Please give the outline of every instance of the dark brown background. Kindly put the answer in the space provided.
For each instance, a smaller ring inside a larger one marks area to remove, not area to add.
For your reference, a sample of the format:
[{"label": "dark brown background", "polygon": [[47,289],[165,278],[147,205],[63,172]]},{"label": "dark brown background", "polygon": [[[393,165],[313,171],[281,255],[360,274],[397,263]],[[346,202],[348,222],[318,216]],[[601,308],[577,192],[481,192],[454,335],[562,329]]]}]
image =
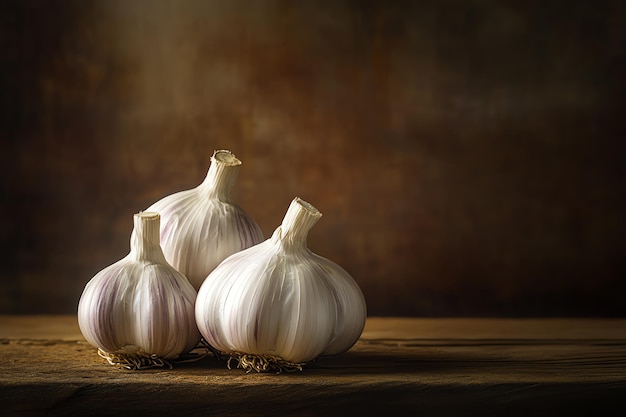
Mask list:
[{"label": "dark brown background", "polygon": [[214,149],[229,148],[244,162],[233,197],[257,220],[267,237],[279,223],[292,197],[301,196],[325,213],[308,238],[312,250],[339,263],[355,277],[366,295],[370,315],[448,316],[453,315],[626,315],[624,116],[626,85],[626,1],[434,1],[416,2],[332,1],[26,1],[4,1],[0,6],[1,199],[2,269],[0,283],[0,313],[73,313],[84,284],[99,270],[126,255],[133,214],[166,195],[201,183]]}]

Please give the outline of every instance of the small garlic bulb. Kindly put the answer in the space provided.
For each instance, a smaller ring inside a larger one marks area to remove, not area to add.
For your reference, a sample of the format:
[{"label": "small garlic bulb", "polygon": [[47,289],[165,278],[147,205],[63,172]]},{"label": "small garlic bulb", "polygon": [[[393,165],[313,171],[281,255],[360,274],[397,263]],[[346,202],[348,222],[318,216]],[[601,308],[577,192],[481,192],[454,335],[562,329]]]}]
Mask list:
[{"label": "small garlic bulb", "polygon": [[99,349],[99,354],[113,364],[120,364],[130,369],[148,366],[159,365],[193,349],[201,339],[194,318],[194,305],[197,294],[187,278],[167,263],[159,243],[159,228],[160,218],[157,213],[144,212],[134,215],[134,231],[130,243],[130,252],[126,257],[107,267],[94,276],[87,284],[80,298],[78,309],[78,321],[81,332],[88,342]]},{"label": "small garlic bulb", "polygon": [[247,370],[265,371],[301,368],[302,364],[322,355],[334,355],[348,350],[361,335],[366,319],[366,303],[359,286],[345,270],[331,261],[315,254],[307,248],[306,239],[309,231],[322,215],[314,206],[296,197],[292,202],[280,227],[276,229],[271,238],[257,245],[228,257],[209,275],[200,288],[196,304],[196,320],[201,333],[209,345],[239,361],[239,366]]},{"label": "small garlic bulb", "polygon": [[235,182],[241,163],[229,150],[219,150],[214,152],[206,178],[199,186],[167,196],[150,206],[145,210],[158,212],[161,216],[161,244],[167,261],[175,268],[187,277],[197,290],[209,273],[223,260],[230,255],[254,245],[264,240],[263,233],[255,221],[231,199],[230,191]]}]

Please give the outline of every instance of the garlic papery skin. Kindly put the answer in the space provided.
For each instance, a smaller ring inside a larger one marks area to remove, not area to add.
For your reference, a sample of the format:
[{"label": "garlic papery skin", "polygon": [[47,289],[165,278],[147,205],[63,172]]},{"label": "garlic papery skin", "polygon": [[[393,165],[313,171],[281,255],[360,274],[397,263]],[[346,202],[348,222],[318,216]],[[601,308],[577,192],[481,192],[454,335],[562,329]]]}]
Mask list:
[{"label": "garlic papery skin", "polygon": [[219,150],[214,152],[206,178],[199,186],[167,196],[150,206],[145,210],[158,212],[161,216],[161,245],[167,261],[175,268],[187,277],[197,290],[209,273],[226,257],[263,241],[264,237],[262,231],[254,220],[232,200],[230,193],[237,177],[242,162],[229,151]]},{"label": "garlic papery skin", "polygon": [[335,355],[348,350],[360,337],[366,321],[366,302],[358,285],[348,273],[335,263],[312,252],[306,245],[307,233],[322,215],[316,208],[299,198],[294,198],[282,223],[268,240],[228,257],[209,275],[200,288],[196,302],[196,319],[200,332],[210,346],[239,360],[239,366],[249,371],[281,370],[285,366],[297,367],[321,355]]},{"label": "garlic papery skin", "polygon": [[81,332],[88,342],[102,351],[102,355],[112,363],[111,358],[122,358],[130,369],[147,363],[158,364],[165,360],[175,359],[194,348],[201,339],[195,322],[194,305],[197,293],[186,277],[167,263],[159,244],[159,214],[151,212],[134,214],[134,232],[131,236],[130,253],[125,257],[100,271],[88,282],[80,298],[78,309],[78,321]]}]

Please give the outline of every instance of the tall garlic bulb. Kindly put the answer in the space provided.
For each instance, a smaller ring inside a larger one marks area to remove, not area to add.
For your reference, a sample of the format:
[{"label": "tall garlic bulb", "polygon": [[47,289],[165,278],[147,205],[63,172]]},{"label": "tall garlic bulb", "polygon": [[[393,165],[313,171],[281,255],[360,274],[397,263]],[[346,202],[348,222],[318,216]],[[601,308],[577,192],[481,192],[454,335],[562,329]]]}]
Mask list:
[{"label": "tall garlic bulb", "polygon": [[80,298],[78,310],[78,321],[81,332],[88,342],[99,349],[99,354],[113,364],[120,364],[130,369],[167,364],[167,360],[174,359],[194,348],[201,339],[194,318],[194,305],[197,294],[187,278],[167,263],[159,244],[159,227],[160,219],[158,213],[144,212],[134,215],[134,231],[130,243],[130,252],[127,256],[102,270],[88,282]]},{"label": "tall garlic bulb", "polygon": [[331,261],[315,254],[307,248],[306,239],[309,231],[322,214],[309,203],[297,198],[292,201],[280,227],[276,229],[271,238],[257,245],[228,257],[206,279],[200,289],[196,303],[196,320],[201,334],[212,347],[235,358],[243,369],[261,371],[300,368],[302,364],[322,355],[334,355],[348,350],[361,335],[366,319],[366,303],[359,286],[345,270]]},{"label": "tall garlic bulb", "polygon": [[208,274],[223,260],[230,255],[264,240],[263,233],[255,221],[231,199],[230,192],[235,182],[241,163],[229,150],[219,150],[214,152],[206,178],[199,186],[167,196],[150,206],[145,210],[161,213],[161,244],[167,261],[187,277],[194,287],[198,289]]}]

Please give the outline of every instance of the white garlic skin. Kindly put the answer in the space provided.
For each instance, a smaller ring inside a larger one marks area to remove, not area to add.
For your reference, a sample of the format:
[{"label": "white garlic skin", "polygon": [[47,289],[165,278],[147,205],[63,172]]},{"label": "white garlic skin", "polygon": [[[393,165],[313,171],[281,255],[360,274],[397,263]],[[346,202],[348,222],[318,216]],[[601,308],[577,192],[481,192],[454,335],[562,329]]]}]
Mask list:
[{"label": "white garlic skin", "polygon": [[135,232],[131,238],[131,251],[129,255],[99,272],[88,282],[80,298],[78,310],[78,323],[83,336],[92,345],[108,353],[133,353],[139,349],[164,359],[173,359],[191,350],[198,344],[200,337],[195,321],[194,306],[197,293],[187,279],[166,262],[159,244],[159,218],[157,213],[144,212],[134,215]]},{"label": "white garlic skin", "polygon": [[241,163],[229,150],[214,151],[209,170],[203,183],[192,189],[175,193],[158,201],[145,210],[158,212],[161,216],[161,246],[168,262],[187,277],[194,287],[198,289],[208,274],[226,257],[263,241],[264,237],[260,228],[250,216],[231,199],[230,191],[235,182]]},{"label": "white garlic skin", "polygon": [[315,254],[306,247],[306,236],[310,228],[322,214],[308,203],[296,197],[292,203],[282,224],[268,240],[231,256],[221,263],[206,279],[200,289],[196,303],[196,319],[200,332],[210,345],[222,352],[277,356],[294,363],[304,363],[322,355],[335,355],[348,350],[360,337],[366,321],[366,303],[359,286],[347,272],[332,261]]}]

